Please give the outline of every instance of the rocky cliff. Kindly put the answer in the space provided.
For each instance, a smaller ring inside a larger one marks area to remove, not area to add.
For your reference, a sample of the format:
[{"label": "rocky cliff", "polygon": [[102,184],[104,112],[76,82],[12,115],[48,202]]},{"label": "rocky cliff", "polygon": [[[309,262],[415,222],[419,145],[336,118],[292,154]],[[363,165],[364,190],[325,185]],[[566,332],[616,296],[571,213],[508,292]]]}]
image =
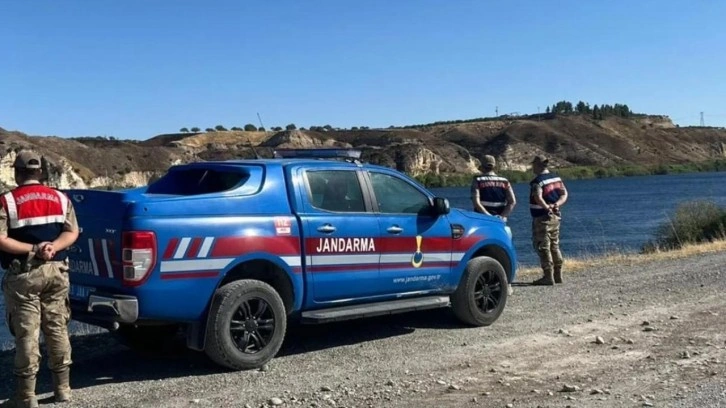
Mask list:
[{"label": "rocky cliff", "polygon": [[274,148],[351,147],[362,149],[365,161],[393,167],[413,175],[429,173],[475,173],[483,154],[494,154],[503,169],[524,170],[535,154],[550,156],[555,166],[590,165],[600,166],[678,164],[726,158],[726,131],[722,128],[678,128],[665,116],[640,116],[628,119],[614,117],[595,121],[586,116],[553,116],[510,118],[465,123],[429,125],[408,128],[360,130],[256,132],[229,131],[192,134],[166,134],[143,141],[108,140],[103,138],[65,138],[33,136],[0,128],[0,182],[7,187],[14,184],[10,166],[18,150],[31,147],[44,155],[44,165],[50,184],[64,188],[96,188],[110,186],[140,186],[161,174],[171,165],[191,161],[262,157],[271,157]]}]

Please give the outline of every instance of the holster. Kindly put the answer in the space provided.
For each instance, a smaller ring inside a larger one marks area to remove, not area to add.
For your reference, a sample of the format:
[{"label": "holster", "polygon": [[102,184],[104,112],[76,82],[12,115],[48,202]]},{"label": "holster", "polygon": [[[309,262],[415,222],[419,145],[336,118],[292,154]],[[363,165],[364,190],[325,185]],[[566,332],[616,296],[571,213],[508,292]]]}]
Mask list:
[{"label": "holster", "polygon": [[29,272],[33,267],[37,265],[37,260],[35,257],[35,251],[30,251],[26,257],[19,257],[12,260],[8,268],[8,273],[13,274],[21,274]]}]

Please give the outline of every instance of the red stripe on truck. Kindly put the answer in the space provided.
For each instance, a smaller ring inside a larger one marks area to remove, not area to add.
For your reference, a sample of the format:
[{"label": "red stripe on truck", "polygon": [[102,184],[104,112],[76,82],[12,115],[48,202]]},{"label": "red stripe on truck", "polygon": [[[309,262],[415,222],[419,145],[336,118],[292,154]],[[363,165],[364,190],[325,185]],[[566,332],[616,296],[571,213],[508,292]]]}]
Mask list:
[{"label": "red stripe on truck", "polygon": [[171,273],[165,273],[161,274],[161,279],[164,280],[182,279],[199,278],[211,278],[219,276],[219,271],[195,271],[193,272]]},{"label": "red stripe on truck", "polygon": [[254,236],[250,237],[221,237],[216,239],[210,254],[211,257],[234,257],[245,254],[255,252],[265,252],[282,256],[285,255],[300,255],[300,246],[299,237],[291,236],[281,236],[277,237],[263,236]]},{"label": "red stripe on truck", "polygon": [[199,249],[202,243],[202,238],[196,237],[197,238],[193,238],[192,242],[190,244],[184,257],[192,257],[192,258],[197,256]]},{"label": "red stripe on truck", "polygon": [[175,251],[178,244],[179,240],[178,238],[171,238],[168,243],[163,255],[163,259],[169,259],[173,257]]}]

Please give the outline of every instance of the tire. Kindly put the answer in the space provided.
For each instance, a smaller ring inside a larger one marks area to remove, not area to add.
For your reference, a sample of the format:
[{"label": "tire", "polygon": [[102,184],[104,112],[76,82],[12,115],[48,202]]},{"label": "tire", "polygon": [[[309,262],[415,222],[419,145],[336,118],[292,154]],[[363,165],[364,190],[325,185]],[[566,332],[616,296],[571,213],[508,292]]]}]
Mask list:
[{"label": "tire", "polygon": [[491,257],[477,257],[468,262],[463,276],[457,289],[450,297],[453,310],[458,319],[467,324],[475,326],[488,326],[492,324],[499,318],[505,307],[508,295],[508,280],[504,269],[500,263]]},{"label": "tire", "polygon": [[117,339],[124,345],[136,351],[145,352],[156,352],[164,350],[174,339],[179,330],[180,326],[175,324],[161,325],[138,326],[131,324],[121,324],[114,333]]},{"label": "tire", "polygon": [[259,368],[268,362],[277,354],[284,340],[287,322],[284,304],[279,294],[268,284],[255,280],[239,280],[228,284],[220,288],[215,292],[209,313],[204,350],[211,360],[222,366],[236,370]]}]

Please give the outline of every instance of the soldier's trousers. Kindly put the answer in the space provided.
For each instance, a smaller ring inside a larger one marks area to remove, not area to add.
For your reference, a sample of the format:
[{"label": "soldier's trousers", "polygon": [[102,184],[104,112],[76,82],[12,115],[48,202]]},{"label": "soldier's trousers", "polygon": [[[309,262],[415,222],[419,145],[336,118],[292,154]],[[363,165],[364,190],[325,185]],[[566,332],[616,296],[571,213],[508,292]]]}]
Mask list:
[{"label": "soldier's trousers", "polygon": [[14,375],[21,377],[34,377],[39,369],[40,354],[39,347],[39,333],[43,331],[49,359],[48,366],[53,371],[62,371],[71,364],[71,349],[68,334],[68,325],[70,317],[68,268],[66,262],[47,262],[32,267],[28,272],[18,273],[11,267],[4,276],[2,286],[7,311],[6,318],[9,328],[15,338],[16,349],[14,367]]},{"label": "soldier's trousers", "polygon": [[560,224],[561,218],[553,214],[545,216],[533,218],[532,226],[533,236],[533,245],[539,257],[541,266],[546,276],[552,276],[554,269],[561,269],[563,262],[563,258],[559,246]]}]

